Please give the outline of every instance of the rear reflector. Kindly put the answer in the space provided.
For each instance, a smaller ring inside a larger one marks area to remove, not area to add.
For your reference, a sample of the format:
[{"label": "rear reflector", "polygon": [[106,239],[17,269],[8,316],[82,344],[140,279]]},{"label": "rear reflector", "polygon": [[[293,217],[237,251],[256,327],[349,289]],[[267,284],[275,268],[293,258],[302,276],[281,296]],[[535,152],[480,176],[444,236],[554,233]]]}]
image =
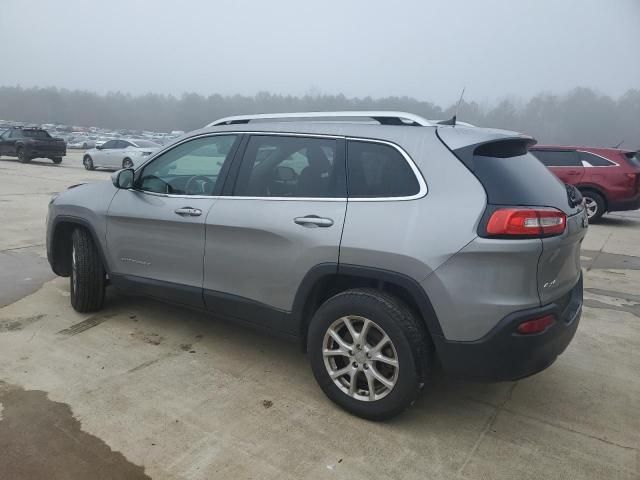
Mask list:
[{"label": "rear reflector", "polygon": [[488,235],[493,236],[544,236],[557,235],[564,232],[566,225],[566,214],[557,209],[549,208],[500,208],[492,213],[487,224],[486,230]]},{"label": "rear reflector", "polygon": [[543,317],[536,319],[526,321],[520,324],[517,328],[518,333],[525,334],[533,334],[542,332],[545,330],[555,322],[554,315],[548,315]]}]

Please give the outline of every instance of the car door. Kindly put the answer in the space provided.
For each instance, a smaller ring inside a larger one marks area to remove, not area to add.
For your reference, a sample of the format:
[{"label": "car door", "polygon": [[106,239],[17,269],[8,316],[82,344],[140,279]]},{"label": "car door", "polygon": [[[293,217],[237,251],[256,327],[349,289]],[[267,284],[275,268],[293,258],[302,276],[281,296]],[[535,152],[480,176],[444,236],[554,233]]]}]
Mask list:
[{"label": "car door", "polygon": [[532,150],[532,153],[544,164],[562,181],[569,184],[575,185],[579,184],[585,174],[584,167],[576,151],[568,150]]},{"label": "car door", "polygon": [[206,219],[206,239],[204,273],[204,295],[207,308],[219,315],[237,318],[288,333],[297,333],[295,324],[290,321],[295,295],[305,276],[319,265],[337,270],[340,241],[346,209],[346,180],[344,160],[344,139],[333,137],[299,136],[276,134],[257,134],[248,136],[238,168],[237,178],[232,191],[226,187],[225,194],[214,205]]},{"label": "car door", "polygon": [[112,150],[116,145],[116,140],[110,140],[106,142],[100,147],[96,149],[96,150],[92,155],[94,166],[107,167],[111,167],[109,155]]},{"label": "car door", "polygon": [[203,261],[205,250],[205,220],[221,187],[227,162],[231,159],[238,139],[237,135],[197,136],[180,143],[137,170],[133,189],[119,189],[109,207],[107,219],[107,253],[112,267],[111,280],[125,287],[187,305],[202,307]]}]

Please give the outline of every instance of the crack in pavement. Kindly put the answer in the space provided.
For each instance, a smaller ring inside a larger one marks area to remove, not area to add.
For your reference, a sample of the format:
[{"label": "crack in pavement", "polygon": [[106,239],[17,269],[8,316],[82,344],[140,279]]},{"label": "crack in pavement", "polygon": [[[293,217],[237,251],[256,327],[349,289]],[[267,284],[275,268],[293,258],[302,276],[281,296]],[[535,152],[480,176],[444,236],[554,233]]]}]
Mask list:
[{"label": "crack in pavement", "polygon": [[480,444],[487,434],[492,428],[500,412],[505,411],[505,405],[512,399],[513,393],[519,382],[515,382],[510,388],[504,400],[495,408],[495,412],[488,419],[486,424],[462,465],[457,472],[457,476],[463,476],[464,470],[475,454]]}]

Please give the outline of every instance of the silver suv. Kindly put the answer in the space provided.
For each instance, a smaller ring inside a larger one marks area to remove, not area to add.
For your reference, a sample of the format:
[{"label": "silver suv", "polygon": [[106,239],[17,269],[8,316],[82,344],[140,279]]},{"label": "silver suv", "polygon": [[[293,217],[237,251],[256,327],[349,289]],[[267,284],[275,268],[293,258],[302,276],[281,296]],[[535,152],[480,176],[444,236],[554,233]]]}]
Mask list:
[{"label": "silver suv", "polygon": [[219,120],[168,145],[134,169],[116,171],[111,181],[75,186],[50,200],[46,249],[54,273],[70,278],[71,304],[80,313],[102,309],[106,285],[207,311],[219,317],[248,323],[299,340],[306,350],[319,385],[330,399],[354,414],[374,420],[394,416],[414,402],[436,364],[448,374],[471,379],[493,381],[518,379],[543,370],[568,346],[578,326],[582,303],[580,245],[588,225],[579,194],[562,184],[527,150],[536,141],[518,133],[454,125],[435,125],[415,115],[399,112],[332,112],[231,117]]}]

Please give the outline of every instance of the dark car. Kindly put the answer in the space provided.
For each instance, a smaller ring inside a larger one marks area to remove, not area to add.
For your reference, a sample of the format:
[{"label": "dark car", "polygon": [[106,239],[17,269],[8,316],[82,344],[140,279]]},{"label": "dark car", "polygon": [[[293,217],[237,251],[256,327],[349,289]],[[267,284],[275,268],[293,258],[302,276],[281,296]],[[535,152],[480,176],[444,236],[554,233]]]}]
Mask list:
[{"label": "dark car", "polygon": [[639,152],[613,148],[604,148],[565,146],[536,145],[530,151],[557,176],[564,182],[576,186],[581,192],[585,200],[589,220],[594,223],[606,212],[633,210],[640,208],[640,156]]},{"label": "dark car", "polygon": [[47,131],[40,128],[12,128],[5,131],[0,135],[0,155],[13,156],[18,158],[20,162],[26,163],[35,158],[48,158],[57,164],[61,163],[63,158],[66,154],[66,144],[64,140],[60,138],[53,138]]}]

